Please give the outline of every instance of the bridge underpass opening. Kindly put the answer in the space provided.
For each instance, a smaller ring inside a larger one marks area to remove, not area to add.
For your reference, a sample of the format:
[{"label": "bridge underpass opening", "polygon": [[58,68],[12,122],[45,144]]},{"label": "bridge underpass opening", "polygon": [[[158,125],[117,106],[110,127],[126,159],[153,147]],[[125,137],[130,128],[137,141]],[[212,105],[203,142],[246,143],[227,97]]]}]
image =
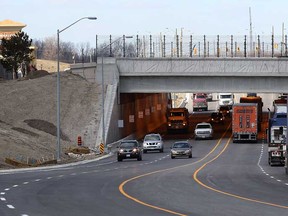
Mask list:
[{"label": "bridge underpass opening", "polygon": [[[192,101],[193,93],[187,93],[120,93],[120,119],[123,120],[123,128],[120,128],[122,136],[125,137],[133,133],[137,139],[142,139],[144,135],[153,131],[167,123],[167,111],[168,107],[186,107],[191,115],[193,112],[193,99]],[[263,102],[263,112],[268,114],[268,108],[273,111],[273,101],[279,97],[279,93],[255,93],[262,98]],[[195,112],[200,114],[213,112],[217,111],[219,107],[218,102],[218,93],[212,93],[212,101],[208,103],[208,111]],[[231,93],[234,94],[234,103],[239,103],[240,97],[247,96],[247,93]]]}]

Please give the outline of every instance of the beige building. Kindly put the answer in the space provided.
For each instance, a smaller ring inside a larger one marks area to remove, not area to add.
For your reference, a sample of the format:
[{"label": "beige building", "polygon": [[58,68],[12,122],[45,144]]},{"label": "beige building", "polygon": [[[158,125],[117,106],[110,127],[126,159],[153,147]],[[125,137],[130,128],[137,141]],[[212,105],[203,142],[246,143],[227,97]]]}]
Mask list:
[{"label": "beige building", "polygon": [[9,38],[16,33],[20,31],[25,27],[26,27],[26,24],[20,23],[21,22],[17,22],[10,20],[2,20],[4,21],[0,21],[0,41],[3,38]]}]

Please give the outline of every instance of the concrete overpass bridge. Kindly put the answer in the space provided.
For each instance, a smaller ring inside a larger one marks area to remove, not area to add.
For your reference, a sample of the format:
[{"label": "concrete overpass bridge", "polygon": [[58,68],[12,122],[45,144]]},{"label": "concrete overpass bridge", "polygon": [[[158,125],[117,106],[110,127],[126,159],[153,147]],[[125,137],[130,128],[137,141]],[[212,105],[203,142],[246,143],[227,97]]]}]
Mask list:
[{"label": "concrete overpass bridge", "polygon": [[288,92],[288,58],[196,58],[178,58],[138,59],[131,59],[124,58],[116,60],[116,64],[119,71],[120,89],[120,93],[132,93],[178,92],[260,92],[264,93],[279,92]]},{"label": "concrete overpass bridge", "polygon": [[119,89],[120,93],[145,93],[190,92],[260,92],[264,93],[279,92],[288,92],[288,58],[104,58],[103,70],[101,64],[96,65],[96,63],[82,64],[71,65],[72,71],[81,75],[94,82],[102,83],[102,71],[104,75],[104,80],[105,84],[111,84],[116,81],[119,82]]},{"label": "concrete overpass bridge", "polygon": [[[103,86],[105,91],[104,116],[105,133],[103,133],[103,129],[99,128],[96,145],[102,140],[108,143],[118,139],[129,134],[141,131],[136,138],[140,138],[144,134],[154,129],[165,122],[165,114],[169,98],[165,96],[167,93],[176,92],[190,93],[201,92],[226,92],[243,93],[248,92],[271,93],[277,93],[288,92],[288,58],[103,58],[103,65],[94,63],[71,65],[72,72],[80,75],[92,82],[96,82]],[[162,119],[155,124],[155,119]],[[163,94],[160,96],[152,96],[157,94]],[[145,96],[138,96],[141,94],[147,95]],[[104,78],[102,83],[102,73]]]}]

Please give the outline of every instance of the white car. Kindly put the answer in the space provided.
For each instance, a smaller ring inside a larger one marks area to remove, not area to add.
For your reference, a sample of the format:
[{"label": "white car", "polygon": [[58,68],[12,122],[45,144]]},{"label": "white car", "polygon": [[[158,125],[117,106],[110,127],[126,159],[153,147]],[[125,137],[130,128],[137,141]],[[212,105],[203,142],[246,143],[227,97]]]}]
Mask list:
[{"label": "white car", "polygon": [[212,139],[213,137],[213,129],[211,124],[210,123],[202,122],[203,123],[198,123],[196,126],[195,130],[194,131],[195,136],[195,140],[198,139]]},{"label": "white car", "polygon": [[161,152],[165,151],[164,150],[164,147],[162,138],[160,134],[152,133],[153,134],[148,134],[144,137],[143,146],[143,152],[146,153],[148,152],[146,151],[153,151],[157,150]]}]

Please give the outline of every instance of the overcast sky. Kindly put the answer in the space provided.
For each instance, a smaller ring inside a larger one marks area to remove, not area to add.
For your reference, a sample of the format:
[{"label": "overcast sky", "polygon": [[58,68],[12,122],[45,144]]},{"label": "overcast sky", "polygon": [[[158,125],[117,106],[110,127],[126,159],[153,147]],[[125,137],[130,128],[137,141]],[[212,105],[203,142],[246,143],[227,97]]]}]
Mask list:
[{"label": "overcast sky", "polygon": [[[282,35],[282,23],[288,26],[288,0],[1,0],[1,6],[0,21],[7,19],[23,23],[27,25],[23,30],[33,39],[44,39],[47,37],[56,36],[57,29],[61,30],[82,17],[91,16],[97,16],[97,21],[83,20],[64,31],[59,35],[62,41],[77,43],[84,43],[89,42],[93,44],[95,40],[95,35],[140,35],[159,35],[160,33],[174,35],[177,28],[180,33],[182,27],[184,35],[188,35],[192,34],[197,35],[249,35],[250,26],[249,9],[251,6],[252,16],[253,34],[268,35],[272,34],[272,26],[274,26],[274,31],[275,35]],[[287,34],[286,28],[284,33]]]}]

